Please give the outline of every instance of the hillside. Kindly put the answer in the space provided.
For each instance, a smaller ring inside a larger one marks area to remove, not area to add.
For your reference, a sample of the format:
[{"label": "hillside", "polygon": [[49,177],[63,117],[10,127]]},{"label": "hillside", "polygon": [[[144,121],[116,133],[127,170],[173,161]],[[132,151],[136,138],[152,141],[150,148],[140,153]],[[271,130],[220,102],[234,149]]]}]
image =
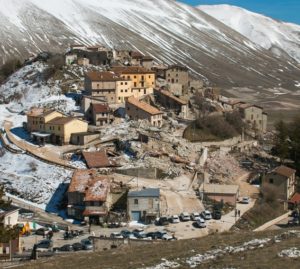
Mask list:
[{"label": "hillside", "polygon": [[205,12],[241,34],[260,46],[270,51],[276,55],[282,57],[290,56],[300,63],[300,26],[295,24],[282,22],[247,10],[239,7],[227,5],[204,5],[199,7],[199,9]]},{"label": "hillside", "polygon": [[155,1],[147,0],[120,1],[114,0],[67,0],[63,1],[57,0],[50,1],[46,0],[0,0],[1,7],[0,14],[0,54],[3,61],[13,56],[25,58],[34,53],[45,50],[60,52],[64,51],[72,43],[82,43],[91,45],[102,43],[110,47],[135,49],[154,57],[157,62],[161,61],[168,64],[180,63],[188,66],[194,74],[205,79],[219,86],[251,87],[281,87],[296,91],[300,74],[300,68],[293,63],[293,59],[287,55],[287,59],[274,57],[272,53],[257,45],[227,26],[198,9],[172,0],[159,0]]},{"label": "hillside", "polygon": [[299,231],[281,230],[277,231],[254,233],[232,233],[211,235],[204,238],[171,242],[158,243],[153,247],[140,247],[135,247],[110,250],[97,253],[82,253],[70,256],[68,255],[56,256],[52,258],[24,264],[20,266],[16,266],[13,268],[35,269],[74,268],[79,269],[83,268],[96,269],[115,269],[119,268],[126,269],[142,268],[151,269],[178,268],[252,268],[267,268],[278,269],[285,268],[296,269],[299,265],[299,261],[300,251],[291,251],[295,246],[299,246],[300,240],[300,235]]}]

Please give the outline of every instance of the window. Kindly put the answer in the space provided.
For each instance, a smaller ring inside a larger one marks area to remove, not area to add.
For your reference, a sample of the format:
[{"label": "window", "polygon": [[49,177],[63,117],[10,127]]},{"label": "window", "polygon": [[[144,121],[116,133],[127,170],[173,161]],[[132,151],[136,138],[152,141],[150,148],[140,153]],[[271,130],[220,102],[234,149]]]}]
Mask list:
[{"label": "window", "polygon": [[129,83],[125,82],[125,86],[126,85]]},{"label": "window", "polygon": [[151,75],[149,75],[149,80],[151,77]]},{"label": "window", "polygon": [[138,78],[136,77],[138,76],[134,76],[134,79]]},{"label": "window", "polygon": [[145,96],[147,93],[145,88],[144,91]]},{"label": "window", "polygon": [[137,205],[138,205],[138,199],[134,199],[134,204]]},{"label": "window", "polygon": [[138,86],[137,85],[136,81],[135,83],[134,81],[134,87]]},{"label": "window", "polygon": [[58,128],[58,131],[60,131],[60,125]]},{"label": "window", "polygon": [[123,82],[121,82],[121,85],[123,85]]},{"label": "window", "polygon": [[118,97],[119,100],[121,100],[121,97]]},{"label": "window", "polygon": [[127,76],[127,79],[130,79],[130,76]]},{"label": "window", "polygon": [[123,90],[120,91],[123,92]]},{"label": "window", "polygon": [[127,93],[128,91],[126,88],[125,92]]},{"label": "window", "polygon": [[273,184],[274,183],[274,179],[272,178],[270,178],[269,181],[270,184]]}]

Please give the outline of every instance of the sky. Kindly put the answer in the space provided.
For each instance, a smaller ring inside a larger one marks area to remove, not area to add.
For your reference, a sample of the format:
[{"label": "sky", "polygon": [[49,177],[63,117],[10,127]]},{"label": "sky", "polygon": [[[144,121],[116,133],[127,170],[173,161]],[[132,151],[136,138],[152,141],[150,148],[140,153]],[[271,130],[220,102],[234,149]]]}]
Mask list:
[{"label": "sky", "polygon": [[181,1],[191,5],[223,4],[227,4],[242,7],[254,12],[266,15],[267,16],[284,21],[289,22],[300,24],[300,0],[181,0]]}]

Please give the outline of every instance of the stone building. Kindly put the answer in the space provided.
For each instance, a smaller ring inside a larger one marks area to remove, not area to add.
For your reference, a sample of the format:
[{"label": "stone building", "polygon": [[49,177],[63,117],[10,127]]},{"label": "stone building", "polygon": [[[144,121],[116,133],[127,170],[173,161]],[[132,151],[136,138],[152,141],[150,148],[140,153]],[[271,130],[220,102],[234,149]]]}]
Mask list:
[{"label": "stone building", "polygon": [[152,106],[133,97],[129,97],[126,101],[125,106],[126,113],[128,117],[132,120],[146,120],[152,125],[156,127],[161,127],[163,123],[163,119],[162,118],[163,112]]},{"label": "stone building", "polygon": [[107,176],[97,174],[96,170],[76,170],[73,175],[67,192],[68,202],[67,212],[69,217],[80,220],[85,220],[88,222],[97,223],[102,222],[107,215],[110,209],[112,202],[110,191],[110,185],[111,179]]},{"label": "stone building", "polygon": [[293,195],[295,193],[297,181],[296,183],[296,170],[290,168],[285,166],[279,166],[264,176],[262,182],[262,188],[270,186],[272,188],[276,191],[279,199],[286,200],[290,199]]},{"label": "stone building", "polygon": [[98,126],[102,126],[113,123],[114,118],[113,113],[112,111],[107,104],[92,104],[92,121],[94,125]]},{"label": "stone building", "polygon": [[245,103],[243,103],[239,105],[239,109],[243,119],[250,125],[252,129],[259,132],[260,133],[265,133],[267,130],[267,113],[265,113],[262,107]]},{"label": "stone building", "polygon": [[180,65],[171,65],[173,66],[169,66],[165,72],[165,77],[167,84],[169,84],[171,88],[176,88],[175,86],[179,87],[181,88],[183,93],[186,93],[188,89],[189,85],[189,77],[188,68]]},{"label": "stone building", "polygon": [[160,190],[155,188],[149,188],[138,191],[130,191],[128,194],[127,204],[128,216],[129,220],[134,221],[141,221],[146,223],[150,223],[150,222],[155,220],[156,218],[160,216]]},{"label": "stone building", "polygon": [[154,92],[155,98],[156,96],[156,101],[162,105],[164,107],[173,111],[180,117],[184,119],[187,119],[189,115],[189,111],[188,102],[179,98],[175,96],[170,92],[162,89],[155,89]]},{"label": "stone building", "polygon": [[[94,97],[99,97],[103,99],[108,103],[117,103],[117,101],[123,101],[122,97],[126,96],[125,94],[130,92],[131,80],[127,78],[122,77],[117,74],[113,72],[88,72],[85,77],[85,88],[87,95]],[[124,92],[124,96],[120,95]]]},{"label": "stone building", "polygon": [[112,71],[120,76],[125,80],[127,80],[131,81],[131,95],[137,98],[140,98],[145,95],[152,94],[155,87],[155,72],[151,71],[148,70],[142,67],[136,66],[132,66],[124,67],[120,66],[118,67],[114,67],[113,66]]}]

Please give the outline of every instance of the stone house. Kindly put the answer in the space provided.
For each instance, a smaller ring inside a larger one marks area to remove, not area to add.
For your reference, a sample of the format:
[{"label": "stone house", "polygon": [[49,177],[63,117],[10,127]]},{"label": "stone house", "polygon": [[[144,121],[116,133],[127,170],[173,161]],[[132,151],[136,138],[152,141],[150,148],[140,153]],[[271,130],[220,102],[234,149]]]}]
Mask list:
[{"label": "stone house", "polygon": [[252,129],[259,132],[260,133],[265,133],[267,130],[267,113],[265,113],[262,107],[245,103],[241,103],[238,107],[243,119],[250,125]]},{"label": "stone house", "polygon": [[151,56],[146,56],[139,52],[132,52],[131,55],[131,65],[136,66],[141,66],[145,68],[147,70],[151,70],[153,66],[154,60]]},{"label": "stone house", "polygon": [[161,127],[163,123],[163,119],[162,118],[163,112],[162,112],[156,108],[148,104],[133,97],[129,97],[126,101],[125,106],[126,113],[130,120],[146,120],[152,125],[156,127]]},{"label": "stone house", "polygon": [[112,111],[107,104],[92,104],[92,121],[94,125],[98,126],[102,126],[113,123],[114,118],[113,113]]},{"label": "stone house", "polygon": [[155,89],[154,92],[155,98],[156,96],[156,101],[166,108],[174,111],[180,117],[184,119],[187,119],[189,115],[189,111],[188,102],[175,96],[170,92],[166,90],[160,89]]},{"label": "stone house", "polygon": [[189,85],[189,77],[188,68],[180,65],[171,65],[173,66],[169,66],[165,72],[165,77],[166,81],[170,86],[174,85],[179,84],[182,89],[183,92],[186,93],[188,89]]},{"label": "stone house", "polygon": [[69,217],[79,220],[85,220],[90,223],[97,223],[102,222],[107,215],[110,209],[112,203],[112,199],[110,193],[111,177],[98,174],[96,170],[76,170],[73,175],[67,192],[68,201],[67,212]]},{"label": "stone house", "polygon": [[45,133],[48,133],[50,142],[57,145],[65,145],[70,144],[72,134],[79,133],[87,132],[88,128],[88,123],[82,120],[72,117],[58,117],[51,120],[45,124]]},{"label": "stone house", "polygon": [[132,66],[124,67],[120,66],[118,67],[114,67],[113,66],[112,71],[120,76],[125,80],[130,80],[131,82],[131,95],[132,95],[137,98],[140,98],[145,95],[152,94],[155,87],[155,72],[151,71],[148,70],[142,67],[136,66]]},{"label": "stone house", "polygon": [[292,197],[295,192],[296,188],[296,170],[290,168],[282,165],[276,168],[272,171],[268,173],[263,177],[262,182],[262,187],[267,187],[269,186],[275,189],[278,195],[278,198],[284,200],[288,200]]},{"label": "stone house", "polygon": [[104,99],[107,103],[111,103],[113,104],[117,103],[117,100],[121,101],[122,97],[121,93],[126,93],[130,92],[130,79],[124,78],[120,76],[113,72],[88,72],[85,77],[85,89],[88,95],[94,97],[99,97]]},{"label": "stone house", "polygon": [[150,223],[150,222],[155,220],[156,218],[160,216],[160,190],[155,188],[148,188],[138,191],[131,191],[128,193],[127,204],[128,216],[129,220],[134,221],[141,221],[146,223]]},{"label": "stone house", "polygon": [[200,195],[204,200],[207,199],[213,200],[219,202],[223,201],[225,203],[235,206],[239,197],[239,187],[238,185],[234,185],[214,184],[202,184],[199,189]]},{"label": "stone house", "polygon": [[28,132],[44,132],[45,130],[45,124],[49,122],[51,120],[58,117],[65,117],[63,116],[65,115],[60,112],[53,110],[46,110],[42,108],[32,108],[27,114],[27,121],[26,128]]}]

